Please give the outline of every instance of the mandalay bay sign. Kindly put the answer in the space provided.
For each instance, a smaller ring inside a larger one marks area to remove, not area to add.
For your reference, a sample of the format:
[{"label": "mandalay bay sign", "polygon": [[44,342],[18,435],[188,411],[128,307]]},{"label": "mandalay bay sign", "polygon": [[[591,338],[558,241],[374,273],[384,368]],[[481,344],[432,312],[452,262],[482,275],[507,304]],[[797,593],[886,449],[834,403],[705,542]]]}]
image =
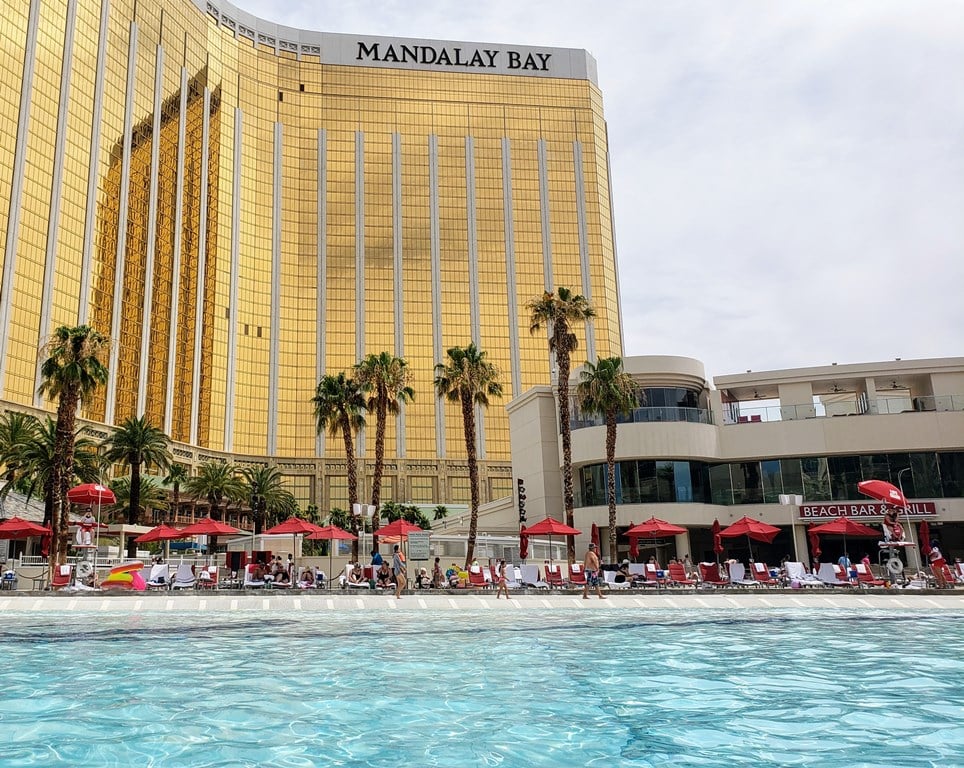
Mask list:
[{"label": "mandalay bay sign", "polygon": [[482,48],[464,48],[456,46],[417,44],[400,44],[358,41],[356,60],[394,64],[435,65],[443,67],[497,69],[548,72],[552,53]]}]

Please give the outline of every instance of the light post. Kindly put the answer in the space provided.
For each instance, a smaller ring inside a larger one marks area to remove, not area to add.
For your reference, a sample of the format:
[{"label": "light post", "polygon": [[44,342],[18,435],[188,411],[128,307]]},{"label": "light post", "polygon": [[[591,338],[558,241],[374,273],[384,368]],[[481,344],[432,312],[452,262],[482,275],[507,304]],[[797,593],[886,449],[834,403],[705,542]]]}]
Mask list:
[{"label": "light post", "polygon": [[[902,483],[902,475],[906,472],[910,471],[911,467],[908,466],[898,471],[897,475],[898,485],[901,495],[904,499],[907,502]],[[908,516],[907,523],[908,528],[911,532],[911,540],[913,540],[914,532],[909,516],[909,502],[905,507],[905,514]],[[920,542],[918,542],[919,545],[917,551],[918,567],[918,571],[923,570],[923,562],[920,550]]]}]

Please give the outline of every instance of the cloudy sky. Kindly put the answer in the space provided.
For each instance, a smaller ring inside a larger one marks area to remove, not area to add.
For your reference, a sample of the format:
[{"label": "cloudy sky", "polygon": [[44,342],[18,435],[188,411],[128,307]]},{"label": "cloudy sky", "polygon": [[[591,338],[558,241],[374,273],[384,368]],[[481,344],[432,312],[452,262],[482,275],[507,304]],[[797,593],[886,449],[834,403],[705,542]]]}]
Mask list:
[{"label": "cloudy sky", "polygon": [[596,57],[609,130],[626,355],[673,354],[702,359],[710,376],[790,367],[961,355],[964,327],[964,3],[955,1],[740,0],[685,2],[639,0],[234,0],[236,6],[278,24],[332,32],[585,48]]}]

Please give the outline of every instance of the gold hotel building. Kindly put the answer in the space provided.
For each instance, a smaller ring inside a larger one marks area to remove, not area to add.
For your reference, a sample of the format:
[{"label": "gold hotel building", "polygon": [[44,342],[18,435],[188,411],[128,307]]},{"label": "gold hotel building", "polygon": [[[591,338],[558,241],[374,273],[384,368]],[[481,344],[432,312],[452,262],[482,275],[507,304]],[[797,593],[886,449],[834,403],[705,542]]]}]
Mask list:
[{"label": "gold hotel building", "polygon": [[[342,441],[316,435],[310,399],[321,376],[349,369],[367,354],[388,351],[409,360],[417,397],[389,427],[384,499],[417,503],[465,503],[469,498],[460,413],[433,396],[433,370],[449,347],[475,342],[501,370],[505,397],[485,411],[479,427],[483,501],[511,496],[513,484],[505,402],[551,380],[546,336],[530,336],[525,302],[548,288],[567,286],[591,298],[599,318],[579,332],[579,356],[619,354],[622,350],[606,132],[594,60],[583,50],[330,34],[278,26],[217,0],[25,0],[4,5],[0,28],[0,231],[3,239],[0,296],[0,399],[6,407],[52,410],[38,396],[40,348],[56,326],[89,323],[111,337],[108,384],[82,414],[89,431],[102,436],[131,415],[145,414],[174,439],[176,459],[192,466],[211,458],[278,464],[299,500],[328,508],[348,500]],[[373,437],[358,443],[361,496],[368,495]]]}]

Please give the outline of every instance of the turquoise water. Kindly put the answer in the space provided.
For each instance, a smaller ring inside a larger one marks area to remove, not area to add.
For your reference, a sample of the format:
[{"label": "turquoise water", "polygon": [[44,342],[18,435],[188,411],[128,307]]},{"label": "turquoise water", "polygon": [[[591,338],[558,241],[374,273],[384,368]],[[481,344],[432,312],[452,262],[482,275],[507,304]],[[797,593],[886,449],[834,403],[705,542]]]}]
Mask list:
[{"label": "turquoise water", "polygon": [[828,610],[603,610],[499,611],[244,612],[183,615],[7,615],[0,633],[0,766],[292,766],[553,766],[822,766],[959,766],[964,764],[964,614],[883,613]]}]

